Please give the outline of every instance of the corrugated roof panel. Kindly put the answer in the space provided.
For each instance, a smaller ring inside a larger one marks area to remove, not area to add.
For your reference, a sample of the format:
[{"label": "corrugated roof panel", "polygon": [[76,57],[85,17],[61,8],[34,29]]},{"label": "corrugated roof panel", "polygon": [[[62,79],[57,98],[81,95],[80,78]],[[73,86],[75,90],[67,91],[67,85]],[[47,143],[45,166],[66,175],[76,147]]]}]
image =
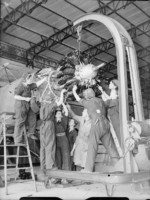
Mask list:
[{"label": "corrugated roof panel", "polygon": [[[62,42],[68,45],[74,47],[72,48],[78,49],[79,47],[77,40],[73,38],[70,37],[68,38]],[[87,49],[89,47],[83,43],[81,43],[81,51],[83,51]]]},{"label": "corrugated roof panel", "polygon": [[97,1],[89,0],[84,1],[86,0],[70,0],[67,2],[70,2],[76,6],[80,8],[78,9],[82,8],[81,9],[85,10],[85,12],[90,12],[98,8],[98,2]]},{"label": "corrugated roof panel", "polygon": [[[148,1],[136,1],[135,5],[136,4],[139,8],[140,6],[140,10],[141,9],[144,11],[148,13],[146,14],[149,14],[150,12],[150,2]],[[148,11],[149,12],[147,12],[147,11]]]},{"label": "corrugated roof panel", "polygon": [[116,13],[114,13],[110,16],[112,16],[112,18],[116,20],[120,23],[122,24],[120,25],[122,25],[126,28],[124,29],[128,29],[127,30],[131,28],[130,20],[129,22],[125,20],[127,19],[128,21],[128,18],[124,17],[123,18],[125,19],[120,18]]},{"label": "corrugated roof panel", "polygon": [[39,55],[42,55],[47,56],[50,60],[52,58],[53,59],[57,61],[58,61],[64,57],[59,54],[53,52],[49,50],[46,50],[44,51]]},{"label": "corrugated roof panel", "polygon": [[[24,31],[22,28],[18,28],[18,27],[12,31],[11,32],[11,27],[7,30],[8,32],[9,33],[10,33],[15,36],[15,35],[21,38],[27,39],[28,40],[34,43],[38,43],[40,40],[41,42],[41,40],[40,36],[37,35],[33,33],[28,31]],[[10,32],[9,30],[10,28]]]},{"label": "corrugated roof panel", "polygon": [[106,53],[101,53],[95,57],[99,58],[101,58],[99,59],[106,61],[104,62],[109,62],[115,59],[114,58],[114,57],[110,55],[109,55]]},{"label": "corrugated roof panel", "polygon": [[146,47],[150,45],[150,37],[148,37],[144,34],[136,38],[136,41],[144,47]]},{"label": "corrugated roof panel", "polygon": [[28,43],[24,41],[11,36],[5,35],[7,34],[2,34],[1,39],[3,41],[10,44],[16,45],[17,43],[17,46],[21,47],[25,49],[31,48],[30,47],[29,43]]},{"label": "corrugated roof panel", "polygon": [[48,24],[57,28],[61,29],[67,25],[67,24],[66,20],[55,14],[48,10],[47,11],[47,7],[45,6],[37,8],[34,12],[33,10],[32,16],[37,18],[41,21],[42,21]]},{"label": "corrugated roof panel", "polygon": [[92,46],[93,46],[99,43],[100,41],[100,39],[98,35],[94,35],[94,33],[92,34],[91,32],[84,30],[81,32],[81,42],[84,41]]},{"label": "corrugated roof panel", "polygon": [[[52,50],[57,51],[60,53],[62,53],[66,55],[68,53],[74,49],[67,47],[63,45],[58,44],[56,45],[51,48]],[[68,46],[69,46],[69,45],[68,44]]]},{"label": "corrugated roof panel", "polygon": [[108,50],[109,53],[115,56],[116,56],[116,53],[115,48],[112,48]]},{"label": "corrugated roof panel", "polygon": [[87,28],[89,29],[93,32],[97,34],[99,36],[103,37],[104,39],[108,39],[112,37],[110,32],[106,27],[105,25],[98,23],[92,23],[94,24],[90,27],[92,28]]},{"label": "corrugated roof panel", "polygon": [[60,1],[56,1],[56,4],[46,6],[48,7],[52,10],[59,14],[64,16],[65,17],[70,20],[73,20],[80,16],[84,14],[83,12],[67,3],[68,2]]},{"label": "corrugated roof panel", "polygon": [[[30,17],[27,16],[23,18],[19,21],[19,24],[23,24],[23,26],[40,34],[44,36],[47,36],[48,38],[49,35],[54,33],[53,29],[50,27],[46,25],[35,20],[30,18]],[[50,34],[45,34],[45,32],[49,33]]]}]

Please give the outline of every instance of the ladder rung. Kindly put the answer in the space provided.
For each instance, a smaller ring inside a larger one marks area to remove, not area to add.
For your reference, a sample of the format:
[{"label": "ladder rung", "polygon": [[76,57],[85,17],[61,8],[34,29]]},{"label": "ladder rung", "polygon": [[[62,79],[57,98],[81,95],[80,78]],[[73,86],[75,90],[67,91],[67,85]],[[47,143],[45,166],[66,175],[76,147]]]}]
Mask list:
[{"label": "ladder rung", "polygon": [[[12,147],[17,146],[15,147],[20,146],[27,146],[27,144],[6,144],[6,148],[7,147]],[[5,145],[0,145],[0,147],[4,147]]]},{"label": "ladder rung", "polygon": [[26,179],[22,180],[24,179],[11,180],[10,179],[10,183],[14,183],[12,182],[18,183],[22,183],[32,181],[34,181],[32,177],[31,179]]},{"label": "ladder rung", "polygon": [[[19,170],[20,169],[32,169],[32,167],[17,167],[16,169],[16,164],[7,164],[7,167],[12,167],[13,166],[15,168],[7,168],[7,170],[15,169]],[[0,167],[4,167],[4,165],[0,165]]]},{"label": "ladder rung", "polygon": [[[8,137],[14,137],[14,134],[6,134],[5,136]],[[3,138],[4,136],[5,135],[1,135]]]},{"label": "ladder rung", "polygon": [[[12,166],[16,167],[16,164],[7,164],[7,167],[12,167]],[[4,167],[6,165],[0,165],[0,167]]]},{"label": "ladder rung", "polygon": [[[33,168],[30,151],[28,140],[28,135],[27,137],[25,126],[24,129],[25,143],[21,144],[17,144],[10,142],[12,141],[7,141],[7,137],[14,137],[14,131],[8,132],[7,131],[7,127],[11,126],[11,123],[7,123],[6,125],[6,121],[4,117],[4,122],[3,126],[4,128],[2,138],[4,140],[3,144],[0,144],[0,147],[3,147],[4,149],[4,154],[2,157],[0,154],[0,158],[1,157],[5,158],[4,162],[1,166],[0,164],[0,169],[2,168],[4,172],[3,175],[4,175],[5,183],[6,183],[5,186],[6,194],[8,194],[8,189],[7,182],[8,182],[6,174],[9,174],[9,172],[12,176],[12,172],[16,174],[17,174],[22,170],[29,170],[33,178],[24,180],[21,179],[17,180],[17,183],[18,182],[33,181],[34,182],[35,190],[37,191],[35,179],[34,175]],[[7,147],[13,147],[17,148],[17,152],[15,152],[15,155],[9,155],[7,152]],[[28,158],[28,164],[26,167],[19,164],[19,158]],[[24,150],[25,148],[27,152],[26,155],[21,155],[23,154],[19,152],[20,148],[18,147],[24,147]],[[13,158],[16,159],[16,162],[12,164],[7,164],[9,158]],[[15,183],[16,182],[16,180],[17,176],[15,179]]]},{"label": "ladder rung", "polygon": [[18,167],[15,169],[32,169],[32,167]]},{"label": "ladder rung", "polygon": [[20,156],[14,155],[8,155],[5,157],[9,158],[13,158],[22,157],[30,157],[27,155],[18,155]]},{"label": "ladder rung", "polygon": [[6,137],[14,137],[14,134],[6,134]]},{"label": "ladder rung", "polygon": [[6,124],[6,128],[14,127],[16,125],[14,124]]}]

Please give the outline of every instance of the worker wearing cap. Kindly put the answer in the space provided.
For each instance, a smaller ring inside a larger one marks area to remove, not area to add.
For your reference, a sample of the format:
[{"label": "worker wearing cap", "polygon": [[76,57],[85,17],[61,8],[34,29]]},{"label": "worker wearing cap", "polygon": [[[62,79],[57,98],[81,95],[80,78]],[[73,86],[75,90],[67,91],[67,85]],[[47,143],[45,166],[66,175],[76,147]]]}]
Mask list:
[{"label": "worker wearing cap", "polygon": [[35,125],[35,121],[32,117],[32,114],[34,114],[31,110],[30,106],[31,94],[32,86],[34,89],[35,85],[37,87],[41,85],[45,80],[45,78],[41,80],[36,83],[33,83],[33,75],[29,74],[27,76],[22,78],[22,80],[19,85],[15,88],[14,95],[15,93],[14,97],[16,101],[15,102],[15,116],[16,118],[15,123],[14,138],[14,142],[17,144],[24,143],[24,136],[23,138],[25,124],[28,123],[28,132],[30,133],[34,133],[36,124]]},{"label": "worker wearing cap", "polygon": [[62,104],[63,100],[63,95],[66,90],[63,89],[61,92],[60,97],[60,99],[55,101],[50,100],[50,98],[49,96],[45,97],[46,102],[41,102],[40,113],[41,124],[40,129],[40,158],[41,168],[45,176],[47,171],[47,170],[56,168],[55,158],[56,148],[55,131],[54,120],[55,112],[56,108]]},{"label": "worker wearing cap", "polygon": [[118,161],[118,153],[115,146],[113,139],[110,133],[110,128],[108,120],[106,118],[106,112],[105,107],[103,101],[99,98],[95,97],[95,95],[94,91],[90,88],[86,89],[83,94],[85,99],[81,99],[76,92],[77,88],[76,84],[73,88],[73,94],[77,101],[81,103],[88,111],[88,113],[91,119],[91,126],[89,142],[88,150],[87,155],[88,155],[87,158],[85,167],[85,171],[91,172],[94,170],[94,166],[98,148],[99,140],[99,138],[102,142],[108,153],[114,162]]},{"label": "worker wearing cap", "polygon": [[59,169],[68,170],[72,169],[71,168],[70,157],[70,153],[69,142],[67,137],[66,134],[68,126],[68,119],[69,121],[68,115],[68,111],[65,105],[63,104],[65,114],[63,114],[62,109],[59,107],[57,108],[55,116],[55,123],[56,141],[56,154],[57,164]]},{"label": "worker wearing cap", "polygon": [[110,121],[111,122],[116,134],[118,140],[120,145],[121,145],[121,141],[120,126],[119,109],[119,105],[118,88],[118,80],[116,79],[114,79],[110,81],[109,85],[110,95],[109,95],[105,92],[101,86],[98,87],[99,89],[102,93],[102,98],[107,109],[107,114]]}]

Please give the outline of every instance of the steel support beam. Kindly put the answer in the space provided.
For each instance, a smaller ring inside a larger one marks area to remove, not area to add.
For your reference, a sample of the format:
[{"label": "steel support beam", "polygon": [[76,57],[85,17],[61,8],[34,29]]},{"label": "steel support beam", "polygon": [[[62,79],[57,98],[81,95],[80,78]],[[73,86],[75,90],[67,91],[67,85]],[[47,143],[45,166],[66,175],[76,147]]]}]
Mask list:
[{"label": "steel support beam", "polygon": [[[26,50],[22,48],[16,47],[18,46],[11,45],[7,43],[0,41],[0,56],[7,59],[14,60],[14,61],[22,63],[27,65],[26,52]],[[43,69],[41,68],[47,67],[51,67],[49,66],[56,68],[56,62],[53,61],[44,57],[40,56],[39,56],[35,58],[33,65],[32,66],[31,64],[32,68],[34,64],[34,68],[35,67],[38,68]]]},{"label": "steel support beam", "polygon": [[[50,50],[50,48],[51,48],[58,43],[62,42],[69,37],[76,33],[76,29],[72,26],[72,24],[70,20],[68,20],[69,25],[60,31],[59,31],[55,34],[51,36],[47,39],[44,39],[46,40],[40,42],[36,45],[30,48],[29,51],[30,51],[34,52],[34,48],[38,47],[39,46],[43,46],[43,50],[41,47],[41,51],[39,47],[39,52],[36,53],[41,53],[44,49],[45,46],[48,46]],[[131,4],[132,0],[130,3],[128,0],[127,4],[124,5],[122,3],[122,7],[120,3],[117,5],[115,5],[115,9],[119,10],[123,8],[124,8],[125,5],[127,6]],[[105,40],[106,41],[108,41],[104,39],[105,38],[101,38],[103,41],[101,41],[102,43]],[[99,8],[94,11],[95,12],[99,12]],[[90,25],[85,25],[87,26],[83,27],[84,29]],[[109,11],[108,15],[111,14],[112,14],[112,12],[110,13]],[[106,5],[104,6],[103,7],[103,8],[108,6]],[[112,3],[113,5],[115,4],[113,3]],[[114,12],[116,12],[115,10]]]},{"label": "steel support beam", "polygon": [[[44,35],[40,34],[37,32],[33,30],[21,25],[22,24],[16,23],[25,15],[32,19],[33,19],[48,26],[54,30],[55,33],[57,29],[57,31],[60,30],[52,26],[37,19],[33,17],[29,14],[29,12],[26,13],[26,14],[21,10],[23,9],[18,9],[16,12],[16,16],[15,14],[13,18],[11,18],[11,14],[9,18],[10,19],[4,18],[2,23],[1,24],[1,29],[4,33],[5,31],[5,34],[9,34],[10,33],[6,32],[7,29],[5,27],[5,22],[10,23],[10,25],[13,25],[23,29],[27,31],[32,32],[32,33],[37,35],[41,37],[40,38],[42,39],[43,42],[44,39],[48,39],[48,37]],[[65,44],[62,44],[68,48],[72,49],[71,50],[75,48],[72,48],[72,47]],[[49,48],[45,46],[44,50],[48,50]],[[34,44],[33,43],[31,43],[31,47],[33,46],[37,44],[32,45]],[[20,19],[17,14],[19,13],[20,15]],[[13,8],[9,6],[9,8],[13,10]],[[63,54],[59,53],[57,54],[62,54],[60,55],[64,56]],[[40,3],[39,5],[41,5]],[[24,6],[23,4],[22,6]],[[17,22],[16,21],[17,19]],[[36,51],[35,52],[36,54]]]},{"label": "steel support beam", "polygon": [[23,18],[26,14],[30,14],[40,5],[47,2],[47,0],[20,0],[21,4],[10,12],[10,13],[3,18],[1,22],[1,29],[2,31],[2,27],[5,32],[12,24],[13,23],[9,23],[12,22],[17,24],[21,18]]},{"label": "steel support beam", "polygon": [[140,58],[146,57],[150,55],[150,49],[149,51],[150,47],[150,46],[148,46],[142,49],[137,51],[137,57]]},{"label": "steel support beam", "polygon": [[[136,26],[131,25],[131,29],[127,31],[130,33],[130,34],[132,38],[134,38],[143,34],[143,31],[145,33],[150,32],[150,20],[145,21],[147,22],[142,23],[135,27]],[[139,31],[140,30],[142,31]]]},{"label": "steel support beam", "polygon": [[[65,28],[64,30],[67,31],[66,33],[62,30],[57,33],[52,37],[51,37],[47,40],[48,39],[43,39],[41,42],[36,45],[33,46],[28,50],[31,54],[31,51],[34,55],[34,53],[38,54],[47,49],[51,50],[50,49],[51,47],[59,43],[60,43],[68,37],[68,35],[72,33],[73,35],[75,32],[75,28],[70,25],[68,29]],[[84,51],[84,53],[86,53],[90,55],[92,57],[94,57],[99,54],[103,52],[108,53],[108,49],[109,50],[115,47],[113,40],[113,38],[112,38],[108,40],[104,40],[106,39],[101,38],[101,43]],[[148,27],[149,23],[148,21],[147,23],[143,23],[137,26],[137,29],[140,29],[138,28],[143,26],[143,25]],[[135,32],[136,28],[135,26],[133,30],[133,28],[129,30],[130,33]],[[145,49],[145,53],[149,55],[149,51],[150,52],[148,49]],[[138,34],[138,32],[136,35],[137,38]],[[135,34],[132,34],[132,36],[134,35],[135,37]],[[143,58],[142,56],[141,59]],[[64,45],[63,43],[62,45]],[[42,46],[39,46],[40,45]]]},{"label": "steel support beam", "polygon": [[150,67],[148,63],[147,65],[145,65],[139,68],[140,74],[141,75],[145,73],[150,73]]},{"label": "steel support beam", "polygon": [[[25,39],[12,34],[6,32],[4,33],[10,36],[15,38],[16,39],[23,41],[27,43],[31,46],[35,45],[36,44],[30,41]],[[53,50],[50,50],[53,52],[62,56],[66,56],[65,55],[60,53]],[[47,59],[52,60],[55,60],[48,57],[45,58]],[[31,58],[31,53],[28,53],[30,56]],[[35,54],[34,54],[34,56],[39,56]],[[56,61],[56,62],[57,62],[58,61]],[[55,61],[54,61],[54,62],[55,62]]]}]

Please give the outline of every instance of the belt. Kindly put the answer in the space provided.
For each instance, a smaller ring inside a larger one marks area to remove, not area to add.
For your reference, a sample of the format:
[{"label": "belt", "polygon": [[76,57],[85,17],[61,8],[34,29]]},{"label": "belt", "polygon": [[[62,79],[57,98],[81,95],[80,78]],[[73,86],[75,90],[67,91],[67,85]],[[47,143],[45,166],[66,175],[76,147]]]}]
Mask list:
[{"label": "belt", "polygon": [[65,136],[66,135],[65,132],[61,132],[63,133],[58,133],[55,135],[59,137],[60,136]]}]

